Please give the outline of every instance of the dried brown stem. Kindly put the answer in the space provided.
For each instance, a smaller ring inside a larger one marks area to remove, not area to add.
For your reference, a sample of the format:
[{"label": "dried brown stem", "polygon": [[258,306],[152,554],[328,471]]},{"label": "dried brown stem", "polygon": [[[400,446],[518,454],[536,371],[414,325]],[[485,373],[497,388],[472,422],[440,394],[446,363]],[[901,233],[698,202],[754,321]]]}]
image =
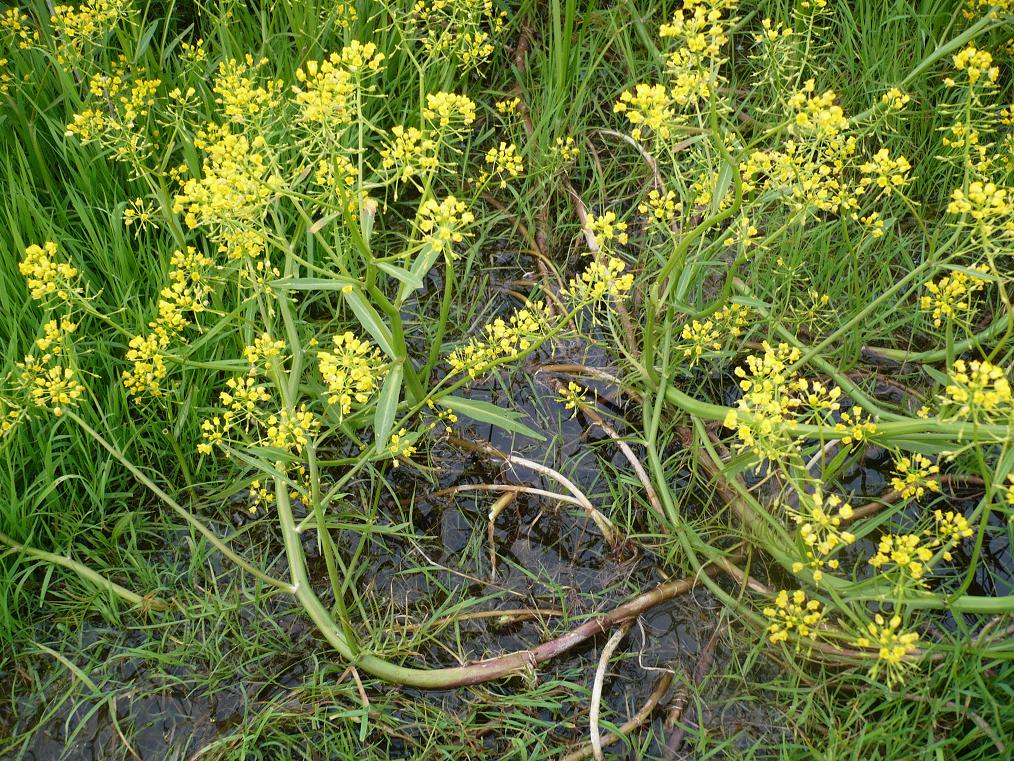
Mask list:
[{"label": "dried brown stem", "polygon": [[539,664],[557,657],[571,650],[575,647],[625,621],[632,620],[659,605],[693,590],[699,582],[701,574],[713,576],[719,572],[717,566],[705,566],[698,575],[660,585],[654,589],[644,593],[604,614],[593,617],[569,632],[530,649],[520,651],[470,664],[468,674],[455,684],[446,687],[462,686],[487,682],[532,670]]},{"label": "dried brown stem", "polygon": [[600,731],[598,725],[600,707],[605,675],[610,660],[614,652],[629,631],[633,622],[629,620],[623,623],[611,636],[602,650],[597,668],[595,673],[590,701],[589,723],[590,743],[595,761],[604,761]]},{"label": "dried brown stem", "polygon": [[[630,464],[646,492],[647,498],[652,509],[664,524],[665,519],[664,512],[661,502],[642,464],[630,447],[611,425],[607,423],[592,405],[586,404],[579,404],[581,410],[591,421],[608,435],[616,444]],[[553,385],[559,394],[564,386],[558,381],[554,381]]]},{"label": "dried brown stem", "polygon": [[428,626],[436,628],[440,628],[455,623],[493,618],[500,619],[507,623],[518,623],[530,620],[558,617],[566,615],[563,610],[549,608],[525,609],[512,609],[467,612],[443,617],[427,623],[415,623],[397,624],[399,630],[409,632],[418,630]]},{"label": "dried brown stem", "polygon": [[623,538],[621,534],[607,517],[594,507],[586,495],[570,480],[557,471],[543,464],[514,455],[505,453],[486,443],[474,442],[450,435],[447,440],[456,446],[470,451],[479,452],[513,466],[520,466],[552,478],[569,491],[599,529],[603,536],[612,548],[618,547]]}]

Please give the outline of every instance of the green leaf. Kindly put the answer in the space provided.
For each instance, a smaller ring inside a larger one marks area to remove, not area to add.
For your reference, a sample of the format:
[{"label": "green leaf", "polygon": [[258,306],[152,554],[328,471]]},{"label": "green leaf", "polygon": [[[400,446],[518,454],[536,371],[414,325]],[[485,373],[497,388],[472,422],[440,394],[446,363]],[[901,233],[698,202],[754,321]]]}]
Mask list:
[{"label": "green leaf", "polygon": [[928,375],[935,381],[942,386],[945,387],[951,383],[951,379],[948,375],[929,365],[924,365],[922,369]]},{"label": "green leaf", "polygon": [[452,396],[445,396],[435,402],[440,406],[452,409],[454,412],[462,414],[476,421],[493,425],[503,430],[517,434],[538,441],[545,441],[545,436],[521,423],[522,414],[501,408],[489,402]]},{"label": "green leaf", "polygon": [[422,287],[423,283],[421,278],[414,273],[386,262],[379,261],[375,263],[377,268],[404,284],[410,292]]},{"label": "green leaf", "polygon": [[390,330],[374,308],[363,296],[360,292],[354,290],[350,291],[343,291],[343,295],[365,331],[371,336],[381,349],[393,360],[397,360],[398,356],[394,349]]},{"label": "green leaf", "polygon": [[415,290],[422,287],[424,278],[433,267],[442,250],[431,245],[424,245],[413,263],[409,275],[413,282],[403,281],[403,285],[399,290],[398,301],[402,302]]},{"label": "green leaf", "polygon": [[359,285],[358,281],[345,278],[334,277],[336,278],[290,278],[271,281],[271,286],[281,289],[290,290],[313,291],[341,290]]},{"label": "green leaf", "polygon": [[387,448],[399,402],[403,376],[403,367],[402,363],[396,363],[389,370],[382,386],[374,416],[374,442],[376,453],[380,454]]}]

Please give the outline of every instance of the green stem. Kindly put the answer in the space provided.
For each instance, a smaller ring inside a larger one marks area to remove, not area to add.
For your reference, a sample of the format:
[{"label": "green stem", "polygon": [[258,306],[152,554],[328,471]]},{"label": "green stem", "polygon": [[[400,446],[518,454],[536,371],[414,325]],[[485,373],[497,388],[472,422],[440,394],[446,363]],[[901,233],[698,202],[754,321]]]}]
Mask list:
[{"label": "green stem", "polygon": [[152,596],[143,596],[131,591],[112,581],[96,571],[66,556],[40,550],[20,543],[5,534],[0,533],[0,542],[10,547],[14,552],[18,552],[38,560],[69,569],[86,579],[99,588],[114,594],[133,605],[141,607],[148,607],[164,610],[169,608],[169,604],[160,598]]},{"label": "green stem", "polygon": [[113,445],[71,410],[64,413],[78,425],[117,460],[138,480],[202,535],[219,551],[243,569],[258,579],[274,587],[291,592],[291,585],[267,574],[243,558],[230,548],[191,513],[179,504],[132,463]]}]

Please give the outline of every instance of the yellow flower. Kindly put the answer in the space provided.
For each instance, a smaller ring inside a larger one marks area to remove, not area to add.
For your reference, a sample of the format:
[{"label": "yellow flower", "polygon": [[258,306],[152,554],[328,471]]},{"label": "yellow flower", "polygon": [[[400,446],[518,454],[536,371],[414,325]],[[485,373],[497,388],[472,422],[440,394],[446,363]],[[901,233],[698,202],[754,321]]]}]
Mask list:
[{"label": "yellow flower", "polygon": [[923,455],[917,453],[910,456],[902,456],[895,460],[895,473],[891,480],[892,486],[905,500],[912,497],[919,498],[924,496],[926,492],[940,492],[940,482],[933,476],[939,473],[939,466],[934,464]]},{"label": "yellow flower", "polygon": [[992,65],[992,55],[987,51],[977,49],[974,44],[970,44],[951,58],[956,70],[966,72],[970,86],[975,86],[984,75],[986,84],[992,84],[996,82],[999,76],[999,67]]},{"label": "yellow flower", "polygon": [[[931,311],[934,326],[940,327],[944,319],[955,320],[971,308],[970,296],[984,287],[985,280],[955,269],[950,275],[945,275],[935,282],[927,282],[925,286],[930,295],[920,297],[920,308],[925,311]],[[988,272],[985,267],[972,268],[983,273]]]},{"label": "yellow flower", "polygon": [[475,104],[467,96],[446,92],[438,92],[426,95],[426,105],[422,110],[422,115],[425,120],[436,123],[440,128],[451,127],[456,130],[459,126],[469,126],[475,121]]},{"label": "yellow flower", "polygon": [[24,256],[19,265],[19,271],[25,278],[33,300],[44,301],[50,295],[55,295],[59,299],[65,301],[73,294],[79,293],[80,289],[74,286],[72,282],[78,275],[78,271],[72,264],[57,261],[58,245],[48,240],[43,246],[32,244],[25,249]]},{"label": "yellow flower", "polygon": [[577,301],[582,301],[592,305],[597,305],[606,298],[621,299],[629,292],[633,284],[633,274],[624,272],[627,264],[617,257],[609,257],[603,261],[597,258],[592,260],[584,271],[578,276],[570,280],[566,295]]},{"label": "yellow flower", "polygon": [[663,193],[656,189],[652,189],[649,193],[646,201],[639,204],[638,211],[647,217],[649,222],[661,224],[667,229],[678,212],[682,210],[683,206],[682,202],[678,201],[675,192],[671,191]]},{"label": "yellow flower", "polygon": [[264,86],[257,83],[258,70],[269,62],[266,58],[255,60],[249,52],[242,60],[231,59],[220,62],[212,88],[216,96],[216,101],[222,108],[224,114],[229,121],[239,124],[256,121],[261,117],[270,117],[279,104],[281,84],[278,80],[268,80]]},{"label": "yellow flower", "polygon": [[524,171],[524,165],[515,145],[506,143],[501,141],[498,147],[490,148],[487,152],[484,159],[487,166],[478,179],[478,184],[482,185],[491,180],[498,183],[500,188],[507,188],[508,178],[518,178]]},{"label": "yellow flower", "polygon": [[572,136],[568,136],[565,138],[561,137],[557,137],[550,149],[550,153],[562,163],[566,164],[572,162],[577,158],[579,151]]},{"label": "yellow flower", "polygon": [[865,175],[860,182],[860,188],[864,190],[872,185],[880,191],[887,195],[891,195],[895,190],[903,187],[911,181],[908,176],[911,166],[904,156],[892,158],[888,149],[884,148],[876,153],[871,161],[863,164],[861,170]]},{"label": "yellow flower", "polygon": [[366,403],[379,387],[387,370],[379,350],[368,341],[359,339],[350,331],[333,336],[333,351],[321,351],[317,353],[320,371],[327,388],[329,404],[337,405],[340,417],[349,414],[354,403],[361,405]]},{"label": "yellow flower", "polygon": [[910,96],[897,87],[893,87],[886,92],[882,97],[882,103],[891,110],[898,111],[903,110],[910,101]]},{"label": "yellow flower", "polygon": [[[951,511],[934,510],[935,525],[935,533],[943,544],[959,543],[962,539],[972,537],[974,532],[964,515]],[[950,552],[945,552],[943,556],[945,560],[951,560]]]},{"label": "yellow flower", "polygon": [[438,165],[437,143],[425,133],[414,127],[406,127],[397,124],[391,130],[391,138],[386,147],[380,151],[382,169],[393,170],[399,182],[405,182],[413,177],[435,169]]},{"label": "yellow flower", "polygon": [[592,214],[587,215],[587,228],[592,234],[600,250],[605,250],[609,248],[614,240],[620,244],[627,244],[628,240],[627,229],[627,223],[617,220],[616,213],[609,211],[598,217]]},{"label": "yellow flower", "polygon": [[308,409],[302,404],[298,409],[291,411],[283,408],[278,414],[272,414],[267,418],[264,445],[292,451],[297,453],[301,451],[319,428],[320,423]]},{"label": "yellow flower", "polygon": [[254,375],[266,372],[273,361],[282,357],[286,347],[285,341],[275,340],[269,333],[262,333],[252,344],[245,347],[243,351],[244,356],[249,366],[249,374]]},{"label": "yellow flower", "polygon": [[431,198],[423,202],[418,211],[416,224],[423,235],[423,243],[438,249],[450,248],[453,244],[462,242],[467,234],[461,230],[474,221],[474,215],[469,211],[465,202],[452,195],[439,202]]},{"label": "yellow flower", "polygon": [[636,140],[641,140],[643,136],[643,128],[648,128],[659,138],[665,140],[671,136],[671,126],[675,115],[669,104],[669,97],[665,86],[660,84],[656,85],[637,84],[633,92],[624,90],[614,108],[614,112],[623,113],[632,125],[631,136]]},{"label": "yellow flower", "polygon": [[790,594],[787,590],[780,590],[774,600],[773,607],[768,607],[763,610],[764,615],[771,620],[768,630],[769,640],[773,643],[785,642],[794,631],[799,637],[804,638],[814,635],[825,614],[822,604],[818,600],[808,599],[802,590],[796,590]]},{"label": "yellow flower", "polygon": [[400,458],[409,458],[417,451],[416,447],[412,444],[413,439],[409,437],[408,432],[405,428],[401,428],[397,433],[392,433],[388,449],[388,453],[392,458],[392,466],[398,468]]},{"label": "yellow flower", "polygon": [[560,387],[559,391],[558,398],[564,405],[565,409],[574,411],[572,417],[587,403],[587,395],[586,390],[574,381],[570,381],[567,387]]},{"label": "yellow flower", "polygon": [[846,434],[840,439],[843,445],[859,444],[868,439],[870,435],[875,434],[877,429],[876,425],[869,416],[864,417],[866,413],[861,407],[855,406],[850,411],[842,411],[840,422],[835,425],[835,432]]},{"label": "yellow flower", "polygon": [[1010,414],[1013,401],[1010,383],[1003,369],[986,361],[972,361],[956,360],[950,373],[951,383],[945,387],[945,399],[958,405],[957,415],[963,418],[975,413],[984,413],[988,416],[1002,416]]},{"label": "yellow flower", "polygon": [[812,79],[805,81],[803,89],[796,92],[788,99],[788,105],[795,112],[789,128],[791,132],[799,132],[812,135],[817,138],[829,139],[835,137],[850,125],[840,106],[835,104],[837,96],[833,90],[829,90],[819,95],[815,95],[815,81]]},{"label": "yellow flower", "polygon": [[544,304],[538,303],[517,311],[506,320],[498,317],[484,327],[481,337],[473,338],[450,354],[448,360],[452,374],[467,372],[473,380],[487,370],[493,363],[503,359],[514,359],[533,347],[538,339],[545,331],[548,315]]},{"label": "yellow flower", "polygon": [[887,685],[891,686],[901,679],[903,670],[908,662],[908,657],[916,651],[919,638],[918,633],[901,631],[901,618],[897,614],[888,619],[877,613],[873,622],[868,624],[866,634],[857,638],[856,645],[861,648],[877,648],[878,656],[870,670],[870,675],[874,679],[882,666],[887,669]]},{"label": "yellow flower", "polygon": [[197,451],[201,454],[211,454],[215,446],[225,446],[226,437],[230,431],[232,423],[232,412],[227,412],[222,416],[218,416],[202,421],[201,428],[202,441],[197,446]]},{"label": "yellow flower", "polygon": [[841,528],[842,522],[850,519],[854,513],[852,507],[833,494],[825,496],[818,486],[812,494],[799,492],[800,504],[798,511],[787,507],[786,512],[797,525],[799,536],[806,548],[807,563],[799,562],[794,563],[792,569],[794,573],[799,573],[806,564],[813,570],[813,581],[819,584],[822,580],[824,566],[836,571],[839,566],[838,560],[829,556],[841,545],[849,545],[856,541],[855,535]]},{"label": "yellow flower", "polygon": [[881,537],[876,554],[868,561],[871,566],[878,569],[892,563],[905,576],[909,577],[914,581],[920,581],[929,569],[929,563],[933,556],[933,548],[940,543],[934,539],[925,544],[921,544],[919,536],[914,534],[898,535],[886,534]]},{"label": "yellow flower", "polygon": [[37,361],[35,357],[29,356],[19,366],[21,373],[21,382],[27,388],[32,404],[38,407],[50,409],[55,417],[61,416],[67,407],[74,405],[86,389],[77,379],[77,375],[74,369],[68,366],[54,365],[47,367]]}]

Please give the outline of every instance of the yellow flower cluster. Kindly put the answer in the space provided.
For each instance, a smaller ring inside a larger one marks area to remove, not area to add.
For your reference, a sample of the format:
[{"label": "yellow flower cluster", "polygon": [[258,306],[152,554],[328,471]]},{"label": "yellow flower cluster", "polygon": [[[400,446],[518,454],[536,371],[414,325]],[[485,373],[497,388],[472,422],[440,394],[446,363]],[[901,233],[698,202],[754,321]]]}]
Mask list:
[{"label": "yellow flower cluster", "polygon": [[587,214],[587,229],[593,236],[600,251],[611,250],[613,241],[623,245],[628,244],[627,223],[617,220],[616,213],[609,211],[597,217],[592,214]]},{"label": "yellow flower cluster", "polygon": [[878,613],[873,622],[869,623],[865,635],[857,638],[856,645],[862,648],[876,647],[878,651],[878,659],[870,669],[870,676],[875,677],[883,665],[887,670],[887,682],[890,687],[900,680],[907,658],[917,650],[918,633],[901,631],[901,616],[895,615],[888,619]]},{"label": "yellow flower cluster", "polygon": [[574,381],[570,381],[566,387],[560,386],[558,394],[558,398],[564,405],[565,409],[574,411],[572,417],[576,416],[578,412],[587,402],[587,394],[585,389]]},{"label": "yellow flower cluster", "polygon": [[116,25],[131,12],[131,3],[127,0],[86,0],[78,6],[60,5],[53,6],[49,24],[58,40],[58,46],[55,52],[58,63],[67,67],[74,67],[81,63],[92,47],[102,42],[106,36],[112,33]]},{"label": "yellow flower cluster", "polygon": [[[944,319],[951,320],[961,319],[963,313],[971,308],[970,296],[984,287],[986,281],[963,271],[955,270],[949,275],[945,275],[935,282],[931,281],[924,284],[929,294],[920,297],[920,306],[922,310],[931,312],[934,326],[940,327]],[[974,270],[984,273],[988,271],[986,267],[978,267]]]},{"label": "yellow flower cluster", "polygon": [[545,306],[541,303],[529,305],[513,314],[506,320],[498,317],[483,328],[482,336],[470,339],[465,345],[453,351],[447,358],[452,374],[467,373],[473,380],[488,369],[490,365],[499,360],[516,358],[533,347],[540,336],[544,334],[548,316]]},{"label": "yellow flower cluster", "polygon": [[[972,536],[974,532],[964,515],[950,511],[935,510],[934,513],[936,534],[945,545],[950,545]],[[952,558],[949,552],[945,552],[942,557],[949,562]]]},{"label": "yellow flower cluster", "polygon": [[638,211],[647,217],[650,223],[661,225],[664,229],[669,230],[672,221],[678,212],[682,211],[683,206],[682,202],[677,200],[675,191],[668,191],[664,193],[657,189],[651,189],[648,194],[646,200],[638,205]]},{"label": "yellow flower cluster", "polygon": [[740,165],[744,194],[760,190],[775,190],[786,205],[797,211],[841,213],[855,209],[858,205],[857,197],[844,176],[857,150],[856,137],[837,134],[825,140],[815,133],[802,142],[787,140],[782,150],[754,151]]},{"label": "yellow flower cluster", "polygon": [[141,122],[147,119],[154,104],[157,91],[161,83],[160,79],[149,79],[127,71],[125,58],[115,63],[110,74],[97,73],[91,77],[88,88],[90,96],[95,104],[74,115],[65,132],[66,136],[75,136],[85,145],[95,142],[111,150],[116,159],[139,166],[140,160],[150,154],[153,144],[147,129]]},{"label": "yellow flower cluster", "polygon": [[974,361],[955,360],[950,373],[950,383],[945,388],[945,400],[959,406],[955,413],[959,417],[975,417],[982,413],[988,417],[1005,417],[1011,414],[1014,403],[1010,383],[1003,369],[986,361]]},{"label": "yellow flower cluster", "polygon": [[333,351],[317,351],[319,367],[327,389],[329,403],[337,406],[340,417],[351,413],[353,403],[361,405],[366,403],[379,387],[386,372],[386,368],[379,350],[368,341],[359,339],[350,331],[333,336]]},{"label": "yellow flower cluster", "polygon": [[9,7],[0,14],[0,31],[8,44],[12,47],[16,46],[20,49],[29,49],[39,43],[39,33],[33,26],[28,16],[19,7]]},{"label": "yellow flower cluster", "polygon": [[632,92],[628,90],[623,92],[614,107],[614,113],[623,113],[632,126],[631,135],[635,140],[641,140],[645,135],[644,128],[648,129],[661,140],[667,140],[671,135],[671,126],[675,115],[669,104],[669,97],[665,86],[660,84],[655,85],[637,84]]},{"label": "yellow flower cluster", "polygon": [[[967,76],[969,85],[973,87],[981,81],[986,87],[995,84],[999,76],[999,67],[993,65],[993,57],[988,51],[978,49],[974,44],[970,44],[952,57],[952,61],[955,69],[964,72]],[[948,77],[945,81],[946,86],[955,86],[955,81]]]},{"label": "yellow flower cluster", "polygon": [[220,62],[212,88],[216,96],[216,100],[228,121],[239,124],[256,123],[271,115],[279,105],[282,85],[279,80],[269,80],[262,84],[258,84],[258,70],[269,62],[266,58],[255,60],[249,52],[240,62],[235,59]]},{"label": "yellow flower cluster", "polygon": [[872,160],[863,164],[860,170],[865,174],[860,181],[860,189],[865,190],[871,186],[887,195],[891,195],[894,191],[902,188],[910,182],[909,173],[911,166],[907,159],[902,155],[892,159],[889,149],[882,148],[873,156]]},{"label": "yellow flower cluster", "polygon": [[869,436],[876,433],[877,426],[861,407],[855,406],[849,411],[842,411],[840,420],[835,426],[835,431],[844,434],[841,439],[842,444],[846,446],[859,444],[867,440]]},{"label": "yellow flower cluster", "polygon": [[893,87],[882,95],[881,102],[889,109],[893,111],[900,111],[904,109],[911,100],[909,95],[897,87]]},{"label": "yellow flower cluster", "polygon": [[453,433],[453,426],[458,423],[458,417],[451,407],[445,407],[439,410],[431,399],[427,399],[426,403],[428,408],[437,418],[430,424],[429,429],[433,430],[438,424],[442,424],[444,428],[444,432],[449,435]]},{"label": "yellow flower cluster", "polygon": [[418,449],[413,445],[414,437],[409,435],[407,429],[401,428],[398,432],[392,433],[388,448],[388,453],[392,459],[392,464],[395,468],[399,467],[399,458],[409,459]]},{"label": "yellow flower cluster", "polygon": [[175,251],[170,260],[169,284],[160,291],[157,317],[149,323],[150,333],[133,337],[129,342],[125,357],[132,367],[122,372],[121,379],[130,396],[138,402],[146,395],[158,397],[162,395],[162,384],[167,374],[164,356],[172,341],[180,335],[190,322],[191,316],[204,311],[206,302],[212,288],[207,275],[214,266],[214,260],[189,246],[186,251]]},{"label": "yellow flower cluster", "polygon": [[465,202],[452,195],[439,202],[431,198],[422,203],[417,213],[417,225],[423,237],[423,243],[439,250],[449,249],[456,243],[462,242],[467,234],[462,230],[474,221],[474,215],[469,211]]},{"label": "yellow flower cluster", "polygon": [[363,92],[365,78],[379,72],[385,56],[378,51],[375,44],[353,41],[339,52],[333,53],[323,61],[309,60],[295,72],[299,85],[293,86],[295,101],[300,109],[300,118],[303,123],[316,128],[333,128],[350,124],[354,116],[354,98],[357,91]]},{"label": "yellow flower cluster", "polygon": [[220,392],[220,402],[234,417],[238,416],[243,420],[250,420],[255,419],[262,403],[269,401],[271,397],[266,387],[258,382],[256,378],[248,375],[229,378],[226,382],[227,390]]},{"label": "yellow flower cluster", "polygon": [[633,273],[624,273],[626,266],[625,262],[617,257],[595,257],[583,272],[570,280],[565,295],[576,301],[591,305],[596,305],[608,298],[620,300],[629,292],[633,285]]},{"label": "yellow flower cluster", "polygon": [[517,115],[522,102],[519,97],[500,99],[495,102],[495,107],[498,112],[505,117]]},{"label": "yellow flower cluster", "polygon": [[284,341],[274,339],[269,333],[265,332],[256,338],[253,343],[244,348],[243,354],[249,366],[249,374],[256,375],[267,372],[274,361],[282,358],[286,349],[286,345]]},{"label": "yellow flower cluster", "polygon": [[980,17],[987,17],[991,19],[996,19],[1005,13],[1010,13],[1014,12],[1014,0],[965,0],[965,6],[962,12],[966,19],[974,19]]},{"label": "yellow flower cluster", "polygon": [[507,187],[509,179],[518,178],[524,171],[524,165],[515,144],[501,141],[498,147],[489,148],[484,158],[486,168],[480,175],[477,181],[480,186],[491,181],[502,189]]},{"label": "yellow flower cluster", "polygon": [[466,96],[447,92],[438,92],[426,95],[426,104],[422,110],[422,115],[425,120],[436,124],[440,128],[451,128],[451,131],[456,131],[462,127],[469,126],[474,122],[476,113],[474,102]]},{"label": "yellow flower cluster", "polygon": [[724,422],[725,427],[735,430],[738,439],[737,448],[751,450],[760,457],[776,460],[781,459],[787,449],[783,429],[786,423],[794,419],[795,411],[804,403],[796,394],[806,390],[807,385],[790,366],[800,358],[800,351],[783,343],[774,348],[765,340],[762,355],[751,355],[746,358],[747,368],[737,367],[733,373],[740,378],[739,385],[744,395],[737,402],[736,408],[730,409]]},{"label": "yellow flower cluster", "polygon": [[43,327],[44,335],[36,340],[35,345],[44,353],[42,361],[48,361],[47,353],[57,357],[63,353],[65,339],[77,330],[78,325],[68,318],[61,318],[60,320],[52,319],[47,321]]},{"label": "yellow flower cluster", "polygon": [[681,339],[689,344],[683,348],[683,356],[690,359],[690,366],[695,365],[706,353],[720,351],[725,342],[742,334],[749,312],[748,308],[739,304],[730,304],[716,312],[711,318],[701,321],[695,319],[683,326],[681,333]]},{"label": "yellow flower cluster", "polygon": [[28,394],[31,404],[37,407],[51,410],[54,416],[60,417],[67,407],[74,405],[86,390],[77,378],[77,373],[72,366],[54,363],[55,355],[47,355],[41,360],[30,354],[23,362],[17,365],[20,371],[20,383]]},{"label": "yellow flower cluster", "polygon": [[836,495],[831,494],[825,497],[819,487],[811,494],[799,493],[801,505],[798,510],[786,509],[798,528],[799,535],[806,548],[807,563],[795,562],[792,567],[793,573],[799,573],[807,564],[813,569],[813,581],[819,584],[823,577],[823,567],[835,570],[839,567],[839,560],[829,557],[839,546],[853,544],[856,539],[855,535],[840,528],[843,521],[849,520],[853,514],[851,506],[844,502]]},{"label": "yellow flower cluster", "polygon": [[736,7],[736,0],[685,0],[682,8],[675,11],[671,22],[660,25],[659,34],[664,41],[671,41],[676,47],[667,56],[666,65],[671,81],[669,92],[674,102],[683,107],[692,106],[709,97],[715,86],[724,81],[716,72],[722,61],[721,50],[728,40],[727,29],[734,24],[735,18],[723,18],[723,13]]},{"label": "yellow flower cluster", "polygon": [[436,169],[438,165],[437,143],[417,128],[397,125],[391,129],[391,137],[386,148],[380,151],[382,169],[392,171],[399,182],[405,182],[413,177]]},{"label": "yellow flower cluster", "polygon": [[819,138],[828,139],[833,138],[849,127],[849,122],[840,106],[835,103],[837,96],[833,90],[828,90],[818,96],[814,94],[816,90],[815,80],[810,79],[805,82],[802,89],[794,93],[788,100],[788,105],[794,112],[789,129],[793,132],[812,135]]},{"label": "yellow flower cluster", "polygon": [[758,43],[773,43],[784,38],[791,37],[794,31],[791,27],[786,27],[780,22],[775,22],[770,18],[764,18],[761,23],[762,28],[762,32],[754,34],[754,41]]},{"label": "yellow flower cluster", "polygon": [[407,36],[419,40],[424,50],[432,57],[453,62],[466,71],[479,68],[491,59],[496,49],[494,41],[504,30],[507,19],[506,13],[498,10],[492,0],[419,0],[413,6],[406,25]]},{"label": "yellow flower cluster", "polygon": [[281,409],[279,413],[270,415],[266,421],[265,437],[262,444],[297,453],[301,452],[310,439],[319,428],[321,422],[302,404],[297,410]]},{"label": "yellow flower cluster", "polygon": [[786,642],[792,632],[803,638],[810,637],[817,629],[825,614],[824,608],[818,600],[808,599],[803,590],[796,590],[790,594],[787,590],[780,590],[774,600],[773,607],[764,607],[763,614],[772,621],[768,627],[769,639],[772,643]]},{"label": "yellow flower cluster", "polygon": [[917,453],[910,456],[901,456],[895,460],[895,472],[891,479],[892,487],[905,499],[914,497],[921,498],[928,492],[940,492],[940,483],[935,477],[939,472],[939,466],[933,463],[923,455]]},{"label": "yellow flower cluster", "polygon": [[190,178],[184,182],[181,191],[174,199],[174,213],[183,213],[186,224],[191,230],[200,226],[209,226],[213,236],[220,240],[223,231],[247,228],[261,220],[269,203],[281,187],[282,179],[272,173],[266,154],[267,144],[263,137],[257,136],[251,141],[243,134],[233,133],[227,125],[212,125],[198,134],[194,145],[206,153],[201,178]]},{"label": "yellow flower cluster", "polygon": [[880,539],[877,552],[869,561],[869,565],[879,569],[891,563],[902,573],[903,578],[907,577],[915,581],[920,581],[929,569],[929,563],[933,557],[933,548],[939,544],[938,540],[930,538],[924,545],[917,534],[885,534]]},{"label": "yellow flower cluster", "polygon": [[565,138],[561,137],[557,137],[550,149],[550,153],[562,163],[566,164],[574,161],[580,153],[572,136],[568,136]]},{"label": "yellow flower cluster", "polygon": [[982,237],[988,238],[1000,227],[1008,237],[1014,237],[1014,198],[1007,188],[999,187],[994,182],[984,181],[974,181],[968,184],[967,191],[960,188],[953,190],[947,209],[948,213],[955,214],[969,215],[973,220],[972,224]]},{"label": "yellow flower cluster", "polygon": [[35,244],[29,246],[25,249],[24,256],[19,265],[19,271],[25,279],[33,299],[39,301],[45,301],[51,294],[63,301],[67,301],[71,295],[79,293],[81,289],[73,283],[78,274],[77,268],[67,262],[57,261],[58,245],[54,242],[48,241],[42,246]]}]

